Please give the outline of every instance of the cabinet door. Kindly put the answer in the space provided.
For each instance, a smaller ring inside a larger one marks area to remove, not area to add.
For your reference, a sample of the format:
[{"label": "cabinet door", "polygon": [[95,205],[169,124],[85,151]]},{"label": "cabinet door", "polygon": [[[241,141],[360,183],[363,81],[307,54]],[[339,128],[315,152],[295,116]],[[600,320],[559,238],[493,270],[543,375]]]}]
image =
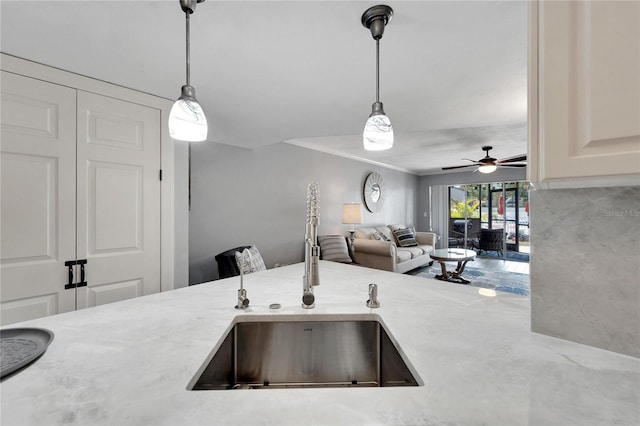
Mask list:
[{"label": "cabinet door", "polygon": [[86,259],[85,276],[89,286],[78,287],[78,308],[89,307],[154,293],[160,290],[160,110],[78,90],[77,131],[78,135],[77,158],[78,189],[77,193],[78,259]]},{"label": "cabinet door", "polygon": [[68,270],[63,263],[76,258],[75,175],[76,118],[75,113],[76,90],[9,73],[3,71],[1,75],[1,157],[0,222],[1,246],[0,276],[1,288],[0,294],[1,320],[2,325],[68,311],[75,309],[75,289],[65,290],[64,286],[68,281]]},{"label": "cabinet door", "polygon": [[637,184],[640,171],[640,1],[541,1],[534,2],[533,19],[538,21],[531,26],[537,33],[532,39],[538,43],[531,51],[530,60],[534,66],[530,69],[534,75],[538,71],[538,79],[532,78],[529,84],[537,84],[532,93],[530,112],[539,115],[537,120],[538,138],[531,138],[530,157],[530,180],[553,186],[593,186],[578,184],[586,181],[594,186]]}]

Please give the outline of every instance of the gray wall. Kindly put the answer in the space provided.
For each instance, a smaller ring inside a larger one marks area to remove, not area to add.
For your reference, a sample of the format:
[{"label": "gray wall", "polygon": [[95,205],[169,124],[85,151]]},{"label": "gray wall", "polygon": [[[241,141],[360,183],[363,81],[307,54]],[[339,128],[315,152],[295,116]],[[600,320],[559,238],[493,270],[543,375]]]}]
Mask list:
[{"label": "gray wall", "polygon": [[376,225],[392,223],[415,224],[418,181],[417,176],[284,143],[253,149],[245,149],[217,143],[192,144],[190,235],[190,284],[218,279],[217,266],[214,258],[216,254],[241,245],[257,245],[269,269],[277,263],[286,264],[303,261],[304,251],[303,239],[306,214],[306,196],[308,184],[314,181],[318,182],[320,191],[320,217],[319,234],[347,234],[348,225],[341,224],[342,204],[350,202],[363,203],[361,188],[369,172],[378,172],[384,179],[384,206],[381,212],[373,214],[364,209],[364,225]]},{"label": "gray wall", "polygon": [[[477,172],[467,172],[447,173],[421,176],[419,179],[418,190],[418,201],[417,208],[418,214],[417,225],[420,230],[427,230],[429,227],[429,216],[430,212],[429,199],[428,195],[430,186],[452,185],[509,181],[523,181],[527,180],[526,173],[526,168],[500,168],[494,172],[489,174]],[[433,199],[435,209],[437,200]]]},{"label": "gray wall", "polygon": [[188,167],[188,142],[174,141],[174,213],[175,217],[174,236],[175,258],[174,265],[174,288],[178,288],[187,286],[189,282],[189,222],[188,199],[188,178],[189,174]]},{"label": "gray wall", "polygon": [[531,267],[530,271],[532,318],[532,330],[541,333],[630,355],[640,358],[640,205],[640,187],[619,187],[530,191],[531,242]]}]

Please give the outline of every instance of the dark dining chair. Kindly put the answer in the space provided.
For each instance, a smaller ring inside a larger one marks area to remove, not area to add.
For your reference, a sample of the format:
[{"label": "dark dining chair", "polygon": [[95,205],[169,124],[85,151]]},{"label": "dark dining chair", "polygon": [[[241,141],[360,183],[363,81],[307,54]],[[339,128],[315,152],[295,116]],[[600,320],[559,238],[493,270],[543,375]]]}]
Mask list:
[{"label": "dark dining chair", "polygon": [[240,271],[237,263],[235,253],[238,252],[243,252],[243,250],[247,248],[251,248],[251,246],[240,246],[221,253],[215,256],[215,259],[218,265],[219,278],[221,279],[240,275]]}]

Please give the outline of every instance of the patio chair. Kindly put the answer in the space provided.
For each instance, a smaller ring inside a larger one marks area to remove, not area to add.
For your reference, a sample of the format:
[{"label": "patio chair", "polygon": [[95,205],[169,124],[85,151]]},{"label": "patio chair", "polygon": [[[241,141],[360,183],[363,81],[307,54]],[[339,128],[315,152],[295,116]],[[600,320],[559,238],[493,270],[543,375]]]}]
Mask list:
[{"label": "patio chair", "polygon": [[479,236],[478,240],[473,244],[478,250],[478,254],[481,254],[483,250],[487,252],[492,251],[496,251],[502,257],[502,253],[504,241],[504,229],[481,229],[478,234]]},{"label": "patio chair", "polygon": [[449,232],[448,245],[450,247],[463,247],[465,240],[465,224],[466,222],[467,234],[467,246],[470,247],[472,246],[472,234],[473,222],[469,220],[459,219],[461,220],[454,220],[451,228]]}]

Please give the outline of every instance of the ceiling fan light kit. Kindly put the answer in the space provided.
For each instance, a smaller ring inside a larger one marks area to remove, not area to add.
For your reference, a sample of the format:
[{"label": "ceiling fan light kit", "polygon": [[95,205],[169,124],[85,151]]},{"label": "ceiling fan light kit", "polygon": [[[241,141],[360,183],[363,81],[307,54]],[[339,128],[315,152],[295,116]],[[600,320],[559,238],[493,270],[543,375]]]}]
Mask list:
[{"label": "ceiling fan light kit", "polygon": [[497,166],[495,165],[489,164],[491,165],[482,165],[478,167],[478,171],[482,173],[490,173],[494,172],[497,168]]},{"label": "ceiling fan light kit", "polygon": [[195,88],[190,85],[190,15],[194,13],[197,4],[205,0],[179,0],[181,8],[185,12],[186,26],[186,84],[181,87],[181,95],[171,109],[168,122],[170,136],[176,140],[191,142],[197,142],[207,140],[208,128],[206,117],[202,108],[196,98],[195,92]]},{"label": "ceiling fan light kit", "polygon": [[370,30],[373,38],[376,42],[376,100],[372,106],[372,111],[365,125],[363,136],[363,145],[365,150],[374,151],[378,151],[390,149],[393,145],[394,140],[393,129],[390,120],[384,112],[383,105],[379,100],[379,42],[383,35],[386,26],[393,16],[393,11],[391,7],[384,5],[377,5],[366,10],[361,17],[361,21],[362,25]]}]

